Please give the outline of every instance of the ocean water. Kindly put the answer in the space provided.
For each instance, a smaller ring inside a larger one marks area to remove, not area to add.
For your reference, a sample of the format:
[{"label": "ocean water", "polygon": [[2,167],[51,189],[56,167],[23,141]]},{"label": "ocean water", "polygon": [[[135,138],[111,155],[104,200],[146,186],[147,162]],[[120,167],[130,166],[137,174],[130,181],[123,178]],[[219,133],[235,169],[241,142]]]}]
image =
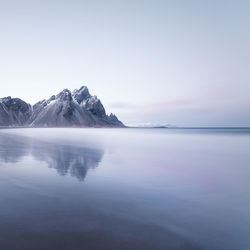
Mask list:
[{"label": "ocean water", "polygon": [[169,249],[250,250],[250,129],[76,129],[0,129],[0,249],[8,250],[25,249],[61,249],[114,250],[124,249],[161,250]]}]

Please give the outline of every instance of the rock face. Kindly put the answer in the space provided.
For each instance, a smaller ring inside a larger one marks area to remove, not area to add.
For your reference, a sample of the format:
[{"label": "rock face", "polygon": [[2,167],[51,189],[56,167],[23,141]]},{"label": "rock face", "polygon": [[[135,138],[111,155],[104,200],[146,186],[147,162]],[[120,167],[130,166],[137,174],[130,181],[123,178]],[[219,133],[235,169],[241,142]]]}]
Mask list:
[{"label": "rock face", "polygon": [[6,98],[0,98],[0,126],[24,126],[31,115],[32,113],[32,109],[31,105],[30,105],[18,98],[4,97]]},{"label": "rock face", "polygon": [[90,95],[87,87],[83,85],[80,89],[76,89],[72,93],[67,88],[58,94],[53,96],[47,100],[40,101],[31,107],[30,105],[17,98],[13,99],[10,97],[0,99],[0,126],[20,126],[43,127],[81,127],[79,126],[88,127],[125,127],[123,123],[117,119],[116,115],[107,115],[105,110],[100,100],[95,96]]}]

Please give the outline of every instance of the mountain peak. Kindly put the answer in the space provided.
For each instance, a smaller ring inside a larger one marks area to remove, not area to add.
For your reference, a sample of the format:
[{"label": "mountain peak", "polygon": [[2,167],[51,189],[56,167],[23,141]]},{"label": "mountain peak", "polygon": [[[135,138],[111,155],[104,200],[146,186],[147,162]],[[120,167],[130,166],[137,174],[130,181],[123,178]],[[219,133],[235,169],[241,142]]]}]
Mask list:
[{"label": "mountain peak", "polygon": [[79,89],[75,89],[73,92],[73,96],[74,98],[78,103],[79,104],[83,102],[85,100],[91,97],[90,93],[89,92],[87,87],[85,86],[80,87]]},{"label": "mountain peak", "polygon": [[72,95],[70,90],[66,89],[65,89],[62,91],[57,95],[56,94],[56,99],[59,99],[63,101],[71,101],[72,99]]},{"label": "mountain peak", "polygon": [[31,105],[28,104],[19,98],[11,98],[9,95],[8,97],[0,98],[0,126],[23,126],[29,118],[31,116],[32,112]]},{"label": "mountain peak", "polygon": [[51,96],[49,99],[40,101],[31,107],[31,106],[20,99],[8,97],[0,98],[0,126],[21,126],[44,127],[70,127],[74,126],[87,127],[124,127],[123,123],[119,121],[115,115],[108,116],[100,100],[95,96],[90,95],[87,86],[83,86],[78,89],[74,90],[72,94],[70,90],[65,89],[56,95]]}]

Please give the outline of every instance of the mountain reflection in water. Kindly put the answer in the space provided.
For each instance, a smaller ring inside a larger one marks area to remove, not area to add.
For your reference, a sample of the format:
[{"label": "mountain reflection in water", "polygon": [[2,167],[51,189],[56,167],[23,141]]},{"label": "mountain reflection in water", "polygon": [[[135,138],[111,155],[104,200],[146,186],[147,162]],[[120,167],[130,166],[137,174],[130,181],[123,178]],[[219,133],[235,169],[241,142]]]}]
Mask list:
[{"label": "mountain reflection in water", "polygon": [[[28,129],[0,129],[0,249],[22,250],[31,249],[37,250],[46,249],[74,250],[78,249],[97,250],[165,250],[169,249],[188,250],[194,249],[215,250],[241,250],[250,249],[250,198],[249,194],[250,186],[250,129],[94,129],[82,128]],[[87,171],[95,168],[95,171]]]},{"label": "mountain reflection in water", "polygon": [[[97,167],[101,161],[103,156],[104,151],[99,148],[94,148],[78,147],[71,145],[58,144],[45,142],[36,139],[14,135],[9,134],[5,134],[0,137],[0,163],[15,163],[21,161],[23,157],[31,155],[37,160],[45,163],[49,166],[47,167],[56,169],[57,173],[62,176],[69,174],[74,177],[75,177],[82,182],[85,178],[89,169],[93,169]],[[84,141],[82,144],[84,145]]]}]

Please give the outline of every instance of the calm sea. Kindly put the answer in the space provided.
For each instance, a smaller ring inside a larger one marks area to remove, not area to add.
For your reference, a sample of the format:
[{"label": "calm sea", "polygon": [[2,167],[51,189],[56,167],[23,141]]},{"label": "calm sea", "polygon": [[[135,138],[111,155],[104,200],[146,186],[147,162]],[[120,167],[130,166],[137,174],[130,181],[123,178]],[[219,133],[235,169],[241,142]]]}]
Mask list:
[{"label": "calm sea", "polygon": [[87,249],[104,250],[137,249],[146,250],[171,249],[250,250],[250,129],[76,129],[0,129],[0,249],[8,250],[25,249],[77,250]]}]

